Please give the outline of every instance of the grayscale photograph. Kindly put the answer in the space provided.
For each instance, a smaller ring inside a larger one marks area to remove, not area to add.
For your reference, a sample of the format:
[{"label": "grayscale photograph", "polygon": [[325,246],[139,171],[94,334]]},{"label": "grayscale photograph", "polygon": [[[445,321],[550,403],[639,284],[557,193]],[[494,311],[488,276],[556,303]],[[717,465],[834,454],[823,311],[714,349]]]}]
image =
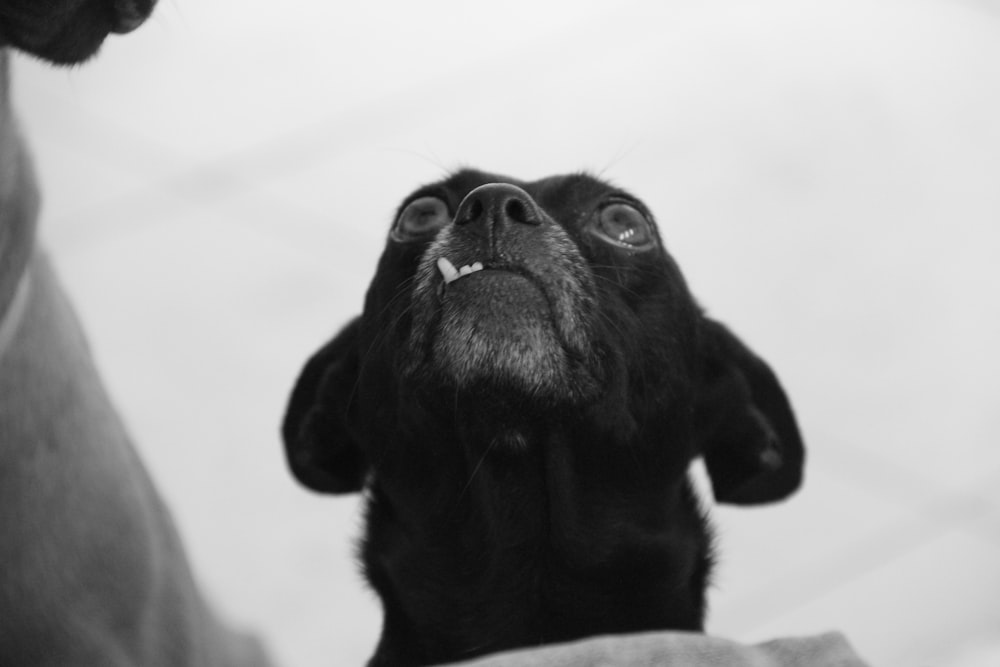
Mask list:
[{"label": "grayscale photograph", "polygon": [[0,667],[997,667],[1000,657],[1000,5],[996,0],[682,0],[339,3],[323,0],[0,0]]}]

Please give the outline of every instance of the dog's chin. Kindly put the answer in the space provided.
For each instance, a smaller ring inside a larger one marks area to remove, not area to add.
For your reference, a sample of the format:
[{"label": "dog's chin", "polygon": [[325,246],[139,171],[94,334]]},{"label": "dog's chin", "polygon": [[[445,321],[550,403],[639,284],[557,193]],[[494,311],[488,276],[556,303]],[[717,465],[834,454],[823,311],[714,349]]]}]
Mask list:
[{"label": "dog's chin", "polygon": [[530,396],[555,398],[565,391],[569,378],[569,362],[544,294],[531,280],[519,274],[503,271],[483,271],[447,285],[441,300],[440,318],[433,336],[431,361],[440,376],[460,390],[476,386],[491,385]]},{"label": "dog's chin", "polygon": [[578,398],[583,388],[594,383],[568,350],[561,328],[542,289],[530,278],[515,272],[483,270],[444,286],[439,303],[439,316],[430,335],[430,354],[427,362],[432,366],[435,376],[455,390],[462,392],[484,387],[513,399],[532,399],[552,403],[570,402]]}]

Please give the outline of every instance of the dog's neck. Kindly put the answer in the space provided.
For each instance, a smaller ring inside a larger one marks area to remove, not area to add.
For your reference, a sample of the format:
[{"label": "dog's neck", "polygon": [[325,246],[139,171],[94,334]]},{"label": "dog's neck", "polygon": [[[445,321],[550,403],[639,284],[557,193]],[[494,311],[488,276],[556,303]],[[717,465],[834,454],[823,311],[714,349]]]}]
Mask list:
[{"label": "dog's neck", "polygon": [[[708,543],[695,499],[683,479],[668,485],[661,475],[674,473],[596,434],[587,423],[568,430],[540,423],[505,439],[442,442],[442,454],[461,447],[466,457],[401,457],[398,471],[380,471],[380,477],[411,479],[410,485],[377,485],[370,489],[370,532],[363,550],[367,573],[384,602],[386,614],[382,640],[373,664],[425,664],[457,660],[488,652],[603,633],[667,629],[700,630],[703,610],[703,590],[709,562]],[[462,488],[442,486],[454,478],[463,480]],[[417,500],[427,494],[433,488],[433,502]],[[580,472],[600,470],[598,478]],[[408,442],[392,446],[406,452]]]},{"label": "dog's neck", "polygon": [[0,322],[5,321],[20,287],[26,266],[30,258],[34,242],[36,221],[39,207],[39,197],[33,169],[13,114],[10,99],[9,70],[9,50],[0,47]]}]

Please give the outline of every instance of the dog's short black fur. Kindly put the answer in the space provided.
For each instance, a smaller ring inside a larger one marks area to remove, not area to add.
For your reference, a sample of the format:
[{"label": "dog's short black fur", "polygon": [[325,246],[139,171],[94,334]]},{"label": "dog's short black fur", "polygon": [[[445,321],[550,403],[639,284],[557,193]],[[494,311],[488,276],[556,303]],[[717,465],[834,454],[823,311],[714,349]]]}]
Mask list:
[{"label": "dog's short black fur", "polygon": [[0,46],[11,46],[55,64],[66,65],[81,63],[95,55],[109,33],[126,33],[138,27],[150,14],[157,0],[0,0]]},{"label": "dog's short black fur", "polygon": [[800,484],[804,450],[790,406],[773,372],[722,325],[702,315],[641,200],[596,178],[579,174],[526,182],[466,169],[414,193],[401,204],[361,315],[308,362],[293,392],[283,428],[290,468],[301,482],[317,491],[367,492],[367,528],[361,551],[365,573],[385,605],[384,629],[372,665],[431,664],[512,648],[603,633],[702,628],[711,553],[709,530],[686,474],[693,458],[704,456],[717,501],[754,504],[784,498]]}]

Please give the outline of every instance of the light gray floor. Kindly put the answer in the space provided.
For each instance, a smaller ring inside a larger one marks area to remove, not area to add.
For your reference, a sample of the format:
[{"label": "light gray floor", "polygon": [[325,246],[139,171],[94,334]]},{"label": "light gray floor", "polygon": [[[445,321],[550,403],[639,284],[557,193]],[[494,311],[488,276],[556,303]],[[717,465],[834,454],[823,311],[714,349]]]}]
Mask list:
[{"label": "light gray floor", "polygon": [[150,467],[179,520],[198,573],[215,601],[235,622],[258,627],[285,665],[357,665],[372,651],[380,611],[355,574],[350,544],[358,523],[355,499],[310,496],[286,475],[277,430],[287,392],[305,356],[359,309],[395,205],[412,188],[464,163],[529,179],[584,168],[600,173],[642,196],[657,214],[664,237],[703,303],[776,367],[797,408],[810,452],[806,489],[786,505],[759,509],[716,508],[721,561],[712,595],[711,632],[747,641],[840,628],[874,665],[996,665],[1000,637],[1000,115],[1000,14],[990,2],[931,0],[801,0],[547,3],[539,0],[336,3],[325,0],[162,0],[153,20],[133,36],[110,41],[97,61],[75,70],[51,70],[22,57],[16,62],[16,102],[33,145],[46,192],[43,236],[81,312],[107,379]]}]

